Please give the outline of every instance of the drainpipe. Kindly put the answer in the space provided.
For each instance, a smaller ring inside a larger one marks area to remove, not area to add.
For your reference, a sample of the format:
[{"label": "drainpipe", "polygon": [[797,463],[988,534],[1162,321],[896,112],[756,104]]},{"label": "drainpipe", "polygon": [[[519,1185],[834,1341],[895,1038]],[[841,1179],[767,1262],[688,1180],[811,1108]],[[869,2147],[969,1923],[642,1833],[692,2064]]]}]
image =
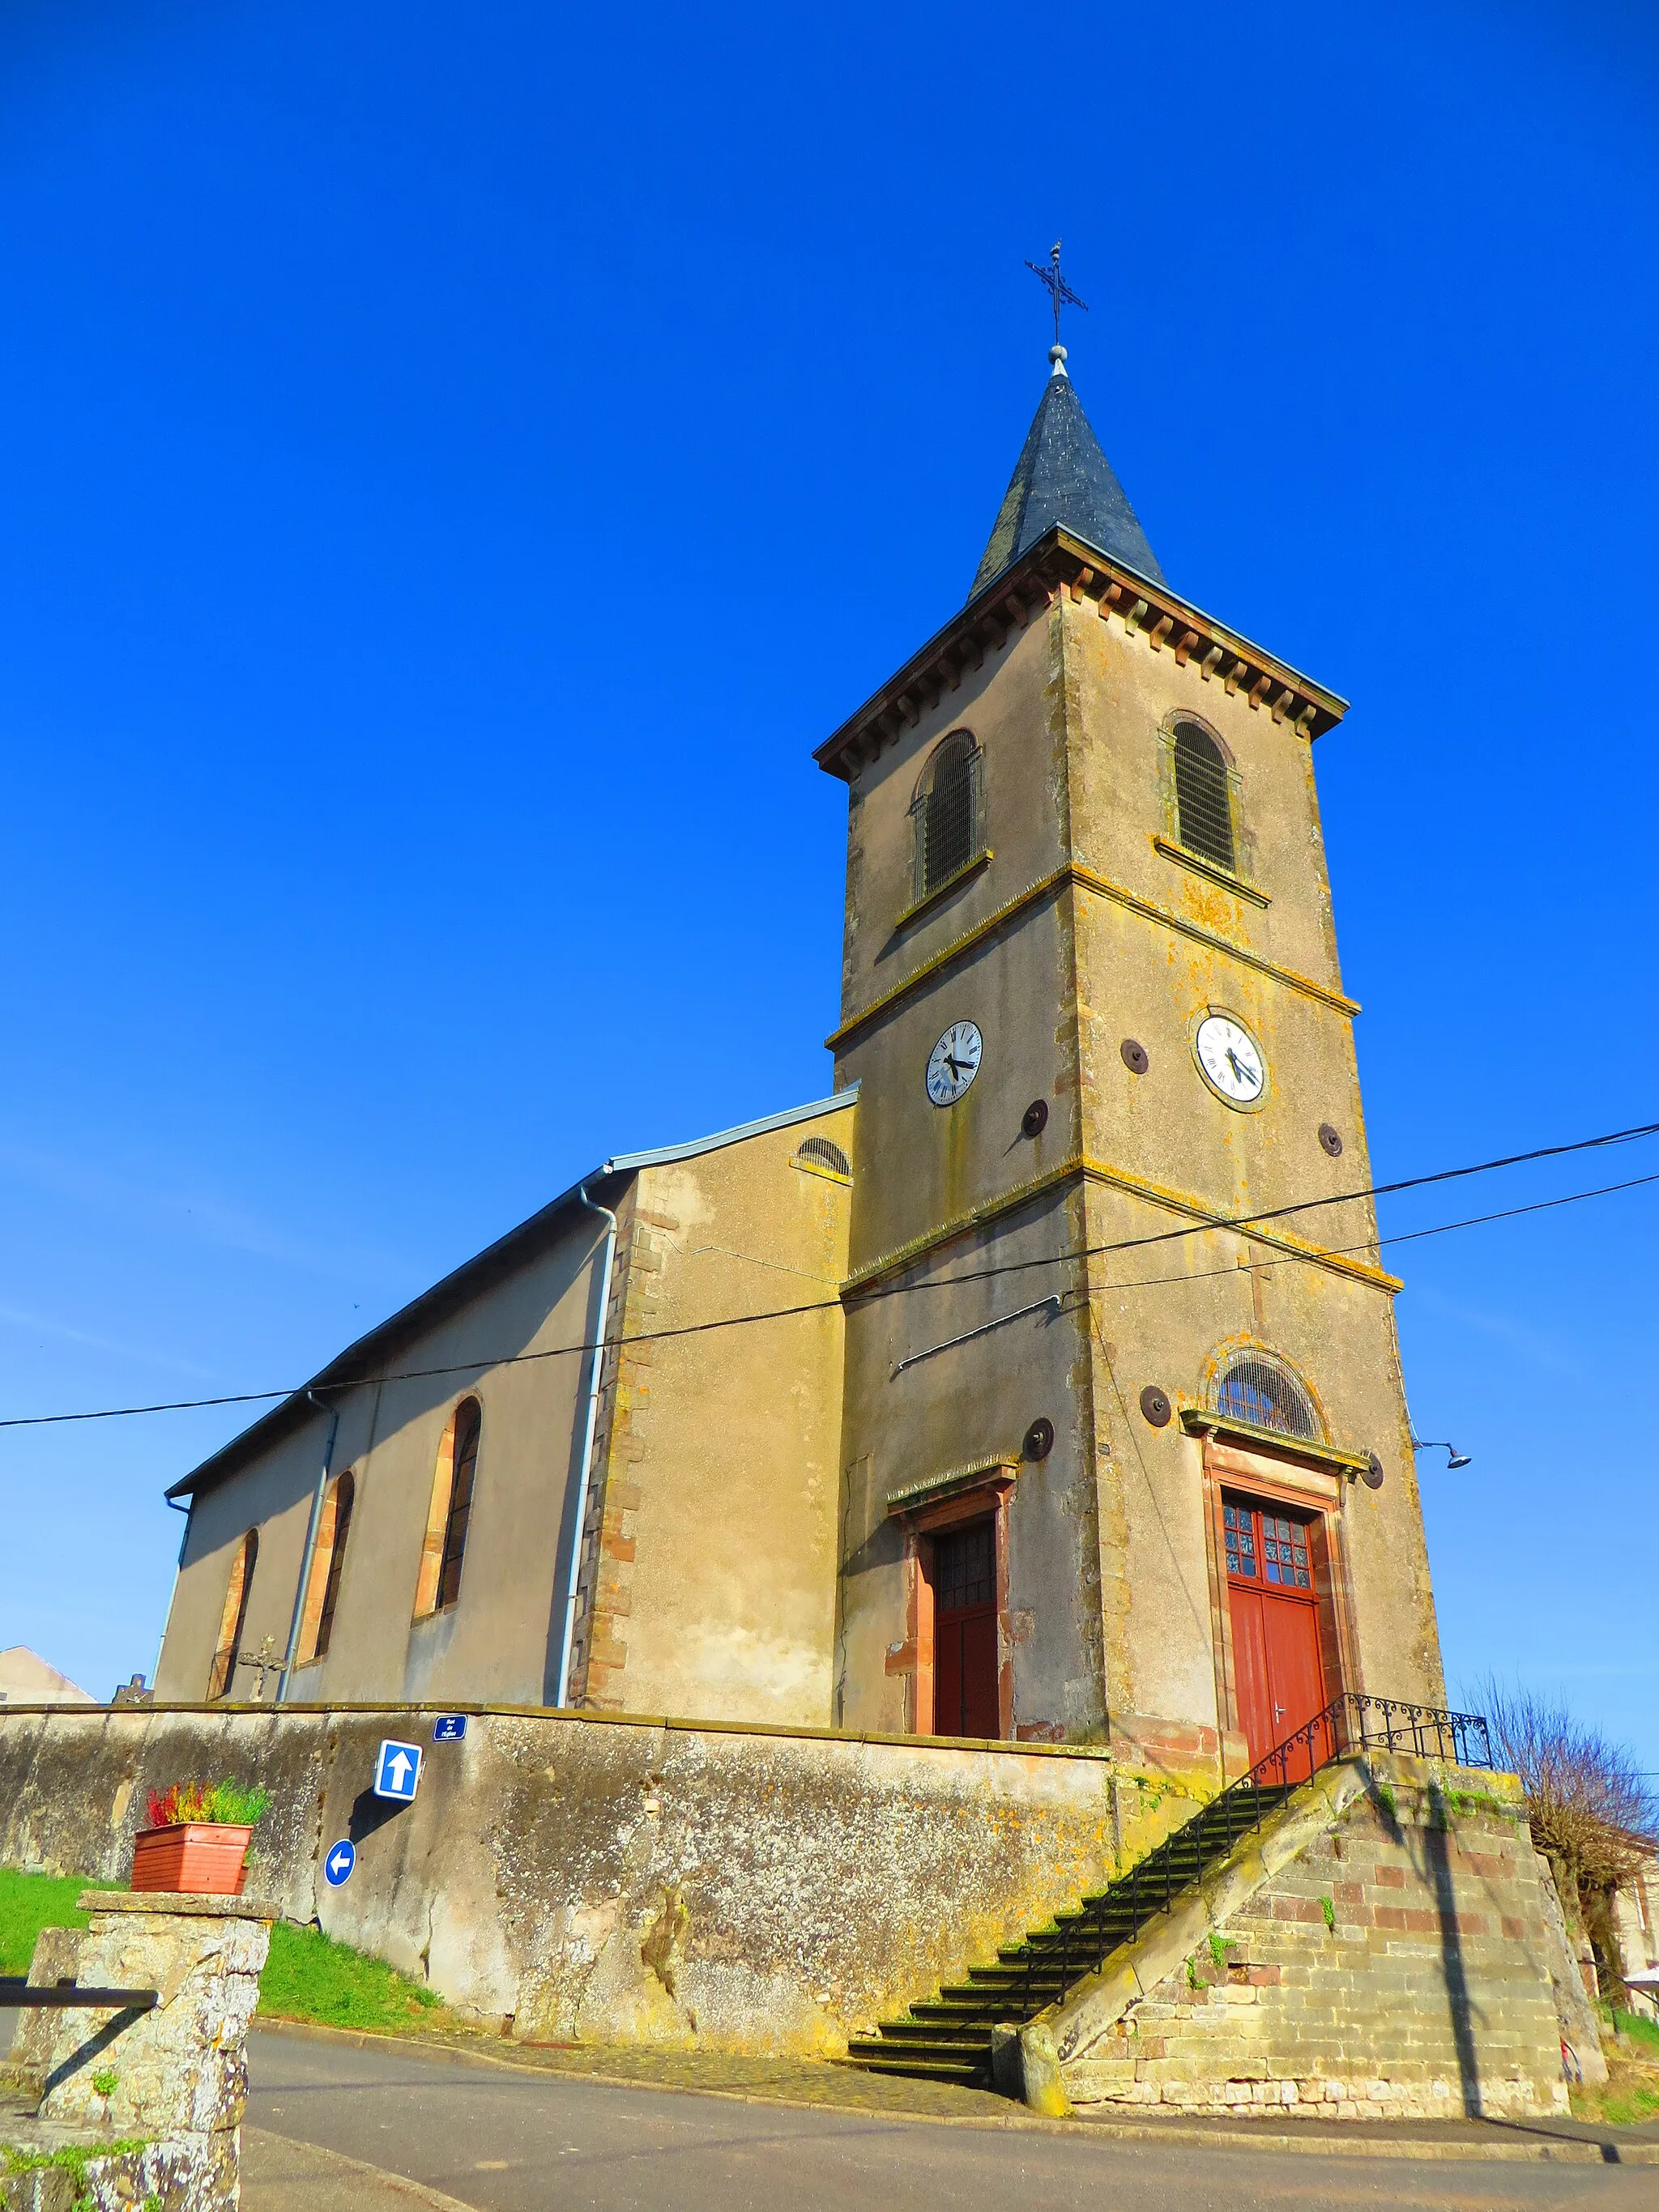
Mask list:
[{"label": "drainpipe", "polygon": [[289,1638],[274,1702],[284,1703],[296,1661],[306,1595],[312,1570],[339,1421],[338,1407],[325,1407],[308,1388],[305,1395],[313,1407],[329,1414],[329,1429],[312,1505]]},{"label": "drainpipe", "polygon": [[580,1201],[588,1210],[603,1217],[607,1224],[601,1268],[598,1329],[591,1352],[586,1406],[580,1457],[556,1704],[562,1708],[567,1702],[583,1545],[583,1531],[590,1488],[590,1472],[601,1384],[605,1328],[618,1227],[616,1213],[588,1198],[585,1185],[578,1187]]}]

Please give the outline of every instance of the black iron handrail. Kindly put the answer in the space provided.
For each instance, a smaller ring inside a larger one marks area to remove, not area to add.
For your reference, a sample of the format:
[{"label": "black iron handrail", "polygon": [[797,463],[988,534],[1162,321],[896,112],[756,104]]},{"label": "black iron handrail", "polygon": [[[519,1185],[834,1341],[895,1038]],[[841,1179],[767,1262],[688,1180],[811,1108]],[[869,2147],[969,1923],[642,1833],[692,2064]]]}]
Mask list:
[{"label": "black iron handrail", "polygon": [[[1176,1896],[1208,1863],[1224,1855],[1277,1810],[1289,1790],[1308,1781],[1333,1759],[1365,1748],[1384,1748],[1468,1765],[1491,1766],[1488,1722],[1481,1716],[1346,1692],[1281,1742],[1239,1780],[1229,1785],[1085,1908],[1081,1920],[1060,1922],[1058,1953],[1062,1987],[1098,1967],[1159,1911],[1170,1911]],[[1054,1948],[1039,1949],[1028,1939],[1025,1948],[1024,2019],[1051,2001],[1046,1994],[1033,1996],[1033,1974],[1042,1966],[1046,1982],[1053,1979]],[[1101,1924],[1127,1905],[1131,1929],[1106,1936]],[[1197,1865],[1176,1867],[1197,1844]],[[1087,1925],[1091,1919],[1099,1931],[1091,1940]],[[1073,1959],[1073,1936],[1080,1943]]]},{"label": "black iron handrail", "polygon": [[149,2010],[160,2003],[160,1992],[154,1989],[145,1990],[77,1985],[65,1982],[52,1985],[33,1985],[21,1977],[0,1977],[0,2009],[61,2009],[79,2008]]}]

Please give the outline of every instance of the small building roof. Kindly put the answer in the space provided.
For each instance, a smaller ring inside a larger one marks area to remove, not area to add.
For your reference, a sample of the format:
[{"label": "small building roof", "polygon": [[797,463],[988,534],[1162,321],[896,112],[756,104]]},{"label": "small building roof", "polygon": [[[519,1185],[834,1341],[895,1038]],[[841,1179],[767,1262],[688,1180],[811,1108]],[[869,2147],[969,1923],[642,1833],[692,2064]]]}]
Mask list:
[{"label": "small building roof", "polygon": [[1055,525],[1068,529],[1141,577],[1162,586],[1166,580],[1125,492],[1095,435],[1060,359],[1057,359],[1009,484],[969,596],[971,601]]},{"label": "small building roof", "polygon": [[0,1651],[0,1702],[19,1704],[95,1704],[95,1698],[28,1647],[19,1645]]},{"label": "small building roof", "polygon": [[583,1188],[601,1193],[642,1169],[689,1159],[794,1123],[813,1120],[856,1103],[857,1085],[835,1095],[682,1144],[611,1157],[538,1212],[369,1331],[165,1492],[169,1501],[215,1488],[252,1457],[319,1412],[307,1392],[374,1379],[378,1366],[481,1291],[526,1264],[565,1227],[568,1217],[580,1207]]}]

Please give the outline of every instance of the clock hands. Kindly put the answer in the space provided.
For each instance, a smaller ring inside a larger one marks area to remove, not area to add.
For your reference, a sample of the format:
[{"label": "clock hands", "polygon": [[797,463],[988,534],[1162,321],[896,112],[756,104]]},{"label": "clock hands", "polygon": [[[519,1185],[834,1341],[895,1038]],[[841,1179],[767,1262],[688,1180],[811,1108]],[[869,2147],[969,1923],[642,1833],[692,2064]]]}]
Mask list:
[{"label": "clock hands", "polygon": [[1241,1062],[1235,1049],[1229,1046],[1225,1051],[1225,1058],[1231,1066],[1237,1079],[1243,1084],[1253,1084],[1257,1079],[1257,1070]]}]

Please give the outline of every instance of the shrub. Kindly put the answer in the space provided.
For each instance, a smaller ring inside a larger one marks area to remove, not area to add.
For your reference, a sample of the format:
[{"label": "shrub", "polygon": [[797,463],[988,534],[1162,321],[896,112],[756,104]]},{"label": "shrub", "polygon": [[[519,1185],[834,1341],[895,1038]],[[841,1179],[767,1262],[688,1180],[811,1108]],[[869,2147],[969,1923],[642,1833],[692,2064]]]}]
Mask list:
[{"label": "shrub", "polygon": [[176,1783],[164,1792],[149,1791],[148,1804],[149,1826],[157,1828],[187,1822],[257,1826],[271,1803],[271,1792],[262,1787],[246,1788],[228,1778],[208,1785],[195,1782]]}]

